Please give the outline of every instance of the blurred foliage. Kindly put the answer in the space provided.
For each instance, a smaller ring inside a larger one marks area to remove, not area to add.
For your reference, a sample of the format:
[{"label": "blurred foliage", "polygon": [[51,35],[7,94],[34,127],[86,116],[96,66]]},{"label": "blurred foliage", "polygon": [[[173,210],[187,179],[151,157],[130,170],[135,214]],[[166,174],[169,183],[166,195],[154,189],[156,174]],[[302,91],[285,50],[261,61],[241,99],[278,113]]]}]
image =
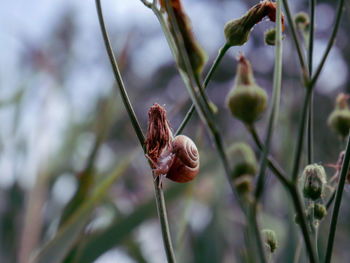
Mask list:
[{"label": "blurred foliage", "polygon": [[[3,51],[0,57],[0,118],[2,125],[0,134],[0,263],[27,262],[42,249],[59,241],[60,248],[50,247],[60,255],[55,261],[66,257],[65,262],[104,262],[105,256],[120,258],[126,254],[127,262],[166,262],[156,214],[151,173],[116,90],[98,26],[93,1],[87,4],[80,1],[56,4],[51,8],[37,0],[24,13],[23,17],[10,16],[17,7],[15,3],[7,2],[0,14],[0,21],[4,22],[4,32],[0,44]],[[180,246],[176,252],[179,262],[243,262],[247,253],[244,248],[244,224],[242,215],[226,184],[221,165],[202,125],[195,115],[183,132],[196,142],[201,156],[201,168],[197,179],[187,186],[165,181],[165,187],[171,231],[175,235],[182,232]],[[128,91],[144,131],[147,125],[147,110],[155,102],[166,106],[172,127],[176,130],[188,108],[188,95],[178,75],[155,18],[138,0],[126,1],[105,1],[107,26],[116,50]],[[264,45],[263,32],[272,25],[268,22],[255,25],[247,44],[241,48],[233,48],[221,63],[208,88],[208,96],[218,108],[216,118],[227,146],[239,141],[247,142],[258,154],[257,149],[241,123],[232,119],[224,103],[226,95],[233,84],[238,52],[242,51],[251,62],[257,82],[270,94],[272,89],[273,47]],[[350,6],[346,5],[336,44],[317,85],[314,97],[315,115],[315,163],[335,163],[345,143],[327,127],[326,121],[334,106],[334,99],[339,92],[350,92],[348,71],[350,58],[349,40]],[[287,23],[284,40],[282,100],[278,125],[273,138],[272,153],[285,170],[290,172],[302,96],[305,92],[300,81],[300,69]],[[248,6],[254,5],[256,1],[207,0],[203,1],[182,0],[192,22],[195,35],[209,56],[206,71],[224,42],[223,29],[225,23],[244,14]],[[286,193],[273,176],[268,176],[262,204],[262,227],[273,229],[280,243],[274,258],[278,262],[292,262],[300,233],[294,222],[294,211]],[[316,60],[323,50],[334,18],[335,1],[318,1],[316,12]],[[343,262],[350,257],[348,246],[350,239],[350,210],[346,205],[350,200],[347,185],[336,238],[334,262]],[[128,158],[133,158],[114,184],[110,180],[107,189],[99,188],[118,165]],[[329,219],[328,215],[320,225],[319,250],[322,258],[328,233]],[[308,0],[289,1],[293,12],[308,11]],[[256,124],[260,134],[264,135],[266,115]],[[335,172],[327,167],[328,179]],[[101,189],[97,198],[93,197],[96,189]],[[37,14],[32,6],[41,6]],[[42,262],[53,262],[45,257]],[[307,158],[303,154],[303,166]],[[136,146],[138,154],[134,157]]]}]

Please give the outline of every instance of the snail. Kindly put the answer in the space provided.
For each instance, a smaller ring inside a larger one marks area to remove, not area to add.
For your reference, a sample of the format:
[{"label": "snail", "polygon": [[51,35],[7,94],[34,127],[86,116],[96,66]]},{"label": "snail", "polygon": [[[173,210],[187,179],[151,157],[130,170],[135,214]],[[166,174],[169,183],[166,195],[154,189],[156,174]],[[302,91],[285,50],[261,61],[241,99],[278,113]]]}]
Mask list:
[{"label": "snail", "polygon": [[163,176],[175,182],[184,183],[193,180],[198,173],[199,169],[199,155],[198,150],[194,142],[188,137],[184,135],[179,135],[174,138],[168,122],[165,109],[156,103],[149,109],[149,119],[147,137],[145,144],[147,152],[146,156],[150,161],[153,167],[155,178],[159,178],[159,183],[158,187],[161,187]]}]

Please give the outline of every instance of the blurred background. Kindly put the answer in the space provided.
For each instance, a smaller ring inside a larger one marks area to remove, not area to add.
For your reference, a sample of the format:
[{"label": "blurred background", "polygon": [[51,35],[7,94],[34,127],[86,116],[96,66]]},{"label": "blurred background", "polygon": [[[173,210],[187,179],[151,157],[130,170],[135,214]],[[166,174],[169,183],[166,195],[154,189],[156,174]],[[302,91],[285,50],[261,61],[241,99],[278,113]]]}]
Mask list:
[{"label": "blurred background", "polygon": [[[104,192],[101,202],[90,208],[86,225],[79,235],[64,262],[166,262],[159,223],[156,213],[153,184],[150,170],[122,103],[106,53],[98,23],[94,1],[46,1],[42,0],[30,1],[4,1],[0,10],[0,22],[2,30],[0,37],[0,188],[0,262],[27,262],[43,245],[54,237],[58,229],[86,200],[101,179],[118,170],[119,176],[114,184]],[[165,180],[164,185],[171,231],[178,262],[242,262],[244,251],[244,225],[243,216],[229,188],[219,159],[205,129],[195,115],[183,132],[197,143],[201,157],[201,168],[196,180],[186,184],[178,184]],[[134,109],[145,133],[147,128],[147,109],[155,102],[165,106],[172,127],[176,130],[189,106],[187,91],[177,71],[169,49],[155,15],[138,0],[103,0],[102,3],[107,26]],[[217,121],[226,146],[241,140],[256,148],[242,124],[231,117],[223,101],[233,84],[236,66],[236,58],[240,51],[251,61],[257,83],[271,95],[274,58],[274,49],[263,42],[263,32],[275,25],[265,19],[255,27],[248,42],[244,46],[231,48],[221,63],[208,88],[208,95],[218,108]],[[346,5],[337,39],[318,81],[315,92],[315,163],[334,163],[345,144],[327,126],[326,121],[333,108],[336,95],[340,92],[348,92],[350,51],[349,44],[350,8]],[[305,92],[300,79],[300,67],[287,23],[283,43],[283,82],[279,120],[273,139],[272,153],[286,171],[290,172],[301,102]],[[258,1],[208,0],[182,0],[186,12],[191,19],[194,33],[209,57],[204,73],[208,71],[209,67],[224,43],[223,28],[225,23],[243,14]],[[275,256],[276,262],[292,262],[300,232],[294,222],[294,211],[289,197],[278,181],[269,174],[263,199],[261,222],[262,227],[275,230],[280,244]],[[336,8],[334,1],[317,1],[314,58],[314,69],[318,64],[331,34]],[[350,193],[346,190],[342,204],[334,250],[334,262],[342,262],[350,257],[348,246],[350,239]],[[329,215],[321,225],[319,247],[321,258],[325,250],[329,221]],[[308,0],[290,1],[291,12],[308,11]],[[265,135],[266,115],[256,125],[261,136]],[[328,177],[334,172],[327,168]]]}]

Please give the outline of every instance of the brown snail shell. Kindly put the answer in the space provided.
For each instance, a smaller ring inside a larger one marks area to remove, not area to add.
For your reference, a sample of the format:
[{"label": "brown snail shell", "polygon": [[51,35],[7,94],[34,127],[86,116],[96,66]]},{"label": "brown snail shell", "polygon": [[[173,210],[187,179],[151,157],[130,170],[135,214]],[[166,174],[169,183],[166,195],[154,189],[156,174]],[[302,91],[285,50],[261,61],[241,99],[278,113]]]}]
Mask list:
[{"label": "brown snail shell", "polygon": [[173,163],[170,168],[168,172],[166,177],[171,180],[176,182],[183,183],[193,180],[198,173],[199,169],[199,155],[198,150],[196,146],[192,140],[188,137],[183,135],[178,135],[173,139],[172,144],[172,153],[175,155]]}]

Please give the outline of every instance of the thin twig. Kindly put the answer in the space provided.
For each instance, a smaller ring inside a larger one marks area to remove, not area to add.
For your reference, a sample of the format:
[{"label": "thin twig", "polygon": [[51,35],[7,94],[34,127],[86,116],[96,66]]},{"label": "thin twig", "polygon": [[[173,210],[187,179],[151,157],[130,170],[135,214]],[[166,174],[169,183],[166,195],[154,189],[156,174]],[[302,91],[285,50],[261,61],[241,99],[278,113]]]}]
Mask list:
[{"label": "thin twig", "polygon": [[341,18],[343,11],[344,3],[345,1],[344,0],[340,0],[337,11],[336,19],[334,27],[329,41],[324,54],[319,65],[316,70],[314,75],[310,82],[310,85],[313,86],[316,82],[323,68],[325,62],[334,43],[338,30],[340,24]]},{"label": "thin twig", "polygon": [[[308,55],[308,62],[309,78],[313,77],[312,76],[313,51],[314,41],[314,37],[315,15],[315,4],[316,0],[310,0],[310,34],[309,38]],[[307,136],[308,160],[308,164],[314,163],[313,162],[313,103],[314,97],[312,93],[311,95],[309,108],[308,117]]]},{"label": "thin twig", "polygon": [[[128,96],[116,61],[111,46],[103,17],[102,9],[101,5],[100,0],[96,0],[96,6],[100,25],[104,41],[108,55],[110,60],[116,80],[122,96],[122,99],[140,143],[145,153],[144,141],[145,143],[145,137],[138,122],[134,111],[131,104]],[[163,190],[158,187],[158,183],[159,177],[157,180],[153,180],[154,184],[156,200],[158,214],[160,221],[166,255],[167,255],[168,262],[176,262],[171,240],[169,226],[167,218],[166,208],[165,203]]]},{"label": "thin twig", "polygon": [[344,160],[341,168],[340,177],[336,193],[335,202],[333,210],[328,238],[327,246],[325,263],[330,263],[331,261],[333,246],[335,235],[337,225],[337,221],[339,213],[342,197],[343,192],[347,175],[348,174],[350,159],[350,139],[348,135],[348,140],[346,150],[344,157]]},{"label": "thin twig", "polygon": [[299,59],[301,65],[304,81],[307,81],[308,79],[308,72],[305,61],[304,57],[300,43],[298,36],[297,37],[295,26],[292,15],[291,14],[288,2],[288,0],[283,0],[283,3],[287,18],[288,22],[292,35],[296,48]]}]

